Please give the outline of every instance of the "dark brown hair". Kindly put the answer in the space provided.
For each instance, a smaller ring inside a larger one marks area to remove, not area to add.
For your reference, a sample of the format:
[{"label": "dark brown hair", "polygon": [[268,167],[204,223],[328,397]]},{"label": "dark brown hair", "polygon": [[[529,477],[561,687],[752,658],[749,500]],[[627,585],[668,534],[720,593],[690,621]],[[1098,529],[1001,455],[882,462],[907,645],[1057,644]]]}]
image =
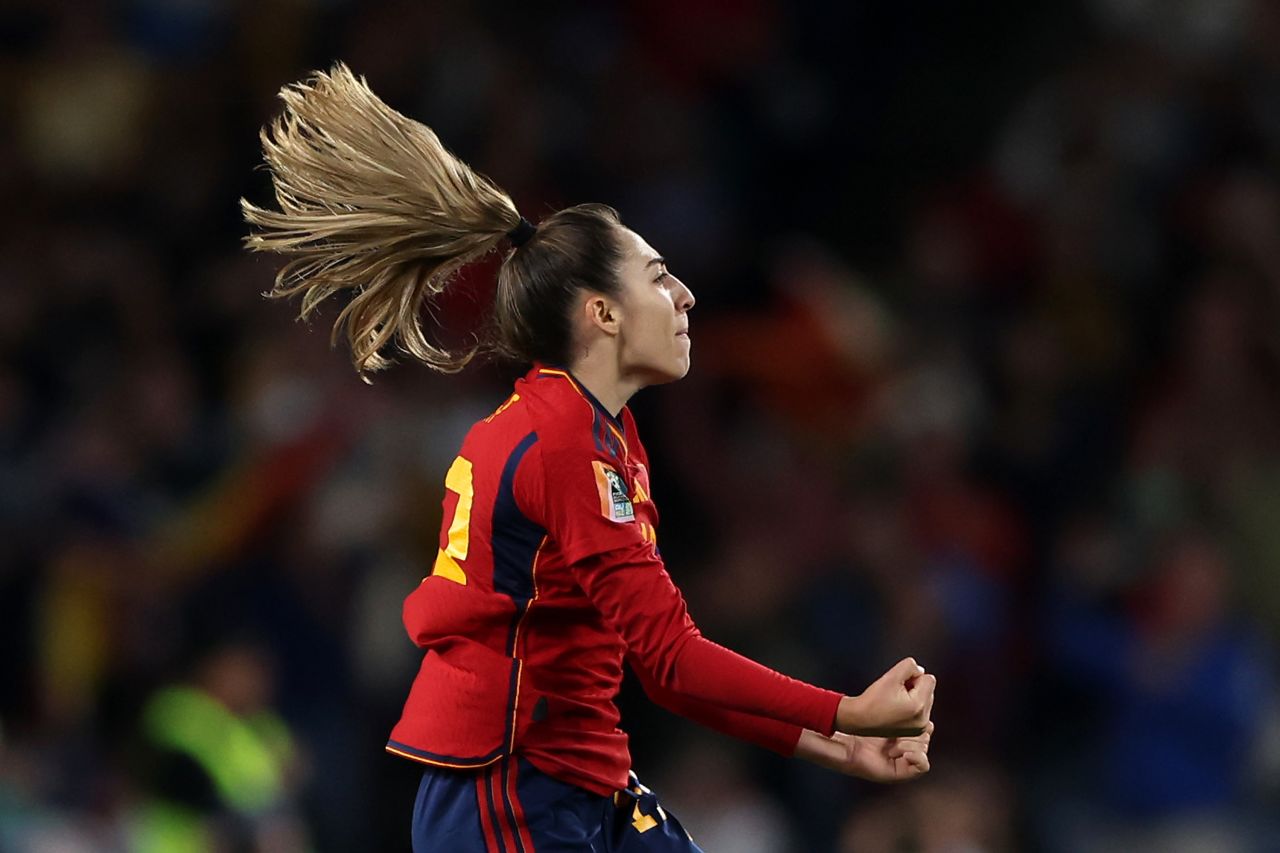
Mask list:
[{"label": "dark brown hair", "polygon": [[342,63],[280,90],[286,111],[261,132],[264,158],[271,174],[279,212],[240,200],[246,220],[258,229],[245,240],[249,249],[291,256],[278,273],[269,297],[301,296],[300,316],[305,318],[334,293],[350,295],[333,326],[331,343],[345,333],[355,368],[364,377],[391,364],[386,352],[391,346],[441,372],[457,372],[481,352],[527,361],[567,365],[572,355],[571,301],[580,290],[616,294],[622,254],[618,213],[604,204],[583,204],[561,210],[544,219],[528,242],[507,252],[500,268],[491,322],[473,346],[452,350],[430,341],[421,320],[460,268],[500,248],[521,217],[509,196],[446,149],[431,129],[391,109]]},{"label": "dark brown hair", "polygon": [[621,250],[617,236],[621,223],[614,208],[601,204],[583,204],[558,211],[539,224],[531,240],[507,256],[499,270],[490,342],[498,354],[517,360],[567,366],[571,359],[571,312],[573,296],[583,289],[613,296],[619,288],[618,274],[621,264]]}]

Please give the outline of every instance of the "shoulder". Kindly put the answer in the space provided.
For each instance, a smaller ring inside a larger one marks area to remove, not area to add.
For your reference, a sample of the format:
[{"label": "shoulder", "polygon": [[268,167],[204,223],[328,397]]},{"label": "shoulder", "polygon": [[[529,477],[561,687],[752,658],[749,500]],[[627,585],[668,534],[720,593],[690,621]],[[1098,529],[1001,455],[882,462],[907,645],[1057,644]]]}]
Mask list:
[{"label": "shoulder", "polygon": [[535,369],[515,383],[510,394],[496,405],[491,413],[474,424],[466,435],[460,455],[488,473],[483,476],[495,481],[511,476],[522,494],[541,494],[546,480],[575,467],[575,463],[595,457],[592,404],[578,393],[566,374],[539,376]]},{"label": "shoulder", "polygon": [[533,430],[537,432],[540,452],[545,457],[594,453],[599,416],[589,398],[585,396],[575,380],[563,371],[545,368],[531,372],[530,376],[517,385]]}]

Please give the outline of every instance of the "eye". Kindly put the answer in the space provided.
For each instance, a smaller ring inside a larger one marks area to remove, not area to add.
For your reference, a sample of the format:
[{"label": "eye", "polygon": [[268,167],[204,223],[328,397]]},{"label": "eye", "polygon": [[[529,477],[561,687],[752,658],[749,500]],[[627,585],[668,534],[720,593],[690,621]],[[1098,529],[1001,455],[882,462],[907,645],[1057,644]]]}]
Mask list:
[{"label": "eye", "polygon": [[665,280],[669,275],[669,274],[664,268],[655,279],[655,283],[659,283]]}]

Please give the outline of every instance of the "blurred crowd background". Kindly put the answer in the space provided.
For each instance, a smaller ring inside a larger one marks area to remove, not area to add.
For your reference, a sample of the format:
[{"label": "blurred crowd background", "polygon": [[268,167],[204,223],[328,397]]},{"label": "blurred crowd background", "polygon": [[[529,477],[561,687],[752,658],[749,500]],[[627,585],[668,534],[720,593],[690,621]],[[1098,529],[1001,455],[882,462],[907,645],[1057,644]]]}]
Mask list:
[{"label": "blurred crowd background", "polygon": [[[908,653],[939,676],[932,775],[910,786],[878,788],[740,745],[653,709],[630,684],[621,699],[639,773],[710,852],[1280,851],[1280,710],[1276,695],[1280,574],[1280,7],[1265,0],[1091,0],[1087,2],[678,0],[528,3],[319,0],[9,0],[0,14],[0,412],[0,851],[406,850],[418,768],[381,750],[418,663],[399,611],[436,552],[444,471],[468,425],[500,403],[519,367],[488,364],[449,378],[406,364],[361,385],[321,324],[295,323],[293,306],[264,301],[276,260],[244,253],[237,199],[271,200],[256,140],[280,86],[340,58],[512,195],[529,219],[582,200],[612,203],[696,292],[692,375],[632,401],[653,462],[663,553],[705,634],[795,675],[852,693]],[[455,335],[483,316],[489,269],[463,275],[442,319]]]}]

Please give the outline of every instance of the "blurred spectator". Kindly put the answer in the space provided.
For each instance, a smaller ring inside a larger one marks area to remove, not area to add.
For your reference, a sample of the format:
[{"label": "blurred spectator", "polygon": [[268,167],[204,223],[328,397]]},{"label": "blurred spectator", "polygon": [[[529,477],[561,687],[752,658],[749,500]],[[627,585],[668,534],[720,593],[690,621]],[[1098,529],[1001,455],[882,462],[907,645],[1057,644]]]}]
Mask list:
[{"label": "blurred spectator", "polygon": [[1181,530],[1159,551],[1150,575],[1136,578],[1129,601],[1107,603],[1087,576],[1063,578],[1072,584],[1055,590],[1050,636],[1053,668],[1089,698],[1090,716],[1077,719],[1067,736],[1084,736],[1093,749],[1076,754],[1084,774],[1074,798],[1085,810],[1079,821],[1054,828],[1062,849],[1223,850],[1246,849],[1238,828],[1249,821],[1247,785],[1252,781],[1266,712],[1276,692],[1266,652],[1258,634],[1229,620],[1230,566],[1219,545],[1199,531]]},{"label": "blurred spectator", "polygon": [[300,781],[294,743],[284,722],[270,710],[270,672],[262,655],[249,646],[218,646],[197,665],[194,684],[163,687],[143,708],[139,756],[142,801],[130,826],[130,849],[142,851],[210,851],[222,849],[264,850],[307,850],[306,833],[291,801]]},{"label": "blurred spectator", "polygon": [[1013,819],[1007,781],[990,767],[954,765],[911,789],[895,789],[859,807],[845,823],[837,849],[842,853],[891,853],[906,849],[929,853],[1000,853],[1017,849],[1013,835]]}]

